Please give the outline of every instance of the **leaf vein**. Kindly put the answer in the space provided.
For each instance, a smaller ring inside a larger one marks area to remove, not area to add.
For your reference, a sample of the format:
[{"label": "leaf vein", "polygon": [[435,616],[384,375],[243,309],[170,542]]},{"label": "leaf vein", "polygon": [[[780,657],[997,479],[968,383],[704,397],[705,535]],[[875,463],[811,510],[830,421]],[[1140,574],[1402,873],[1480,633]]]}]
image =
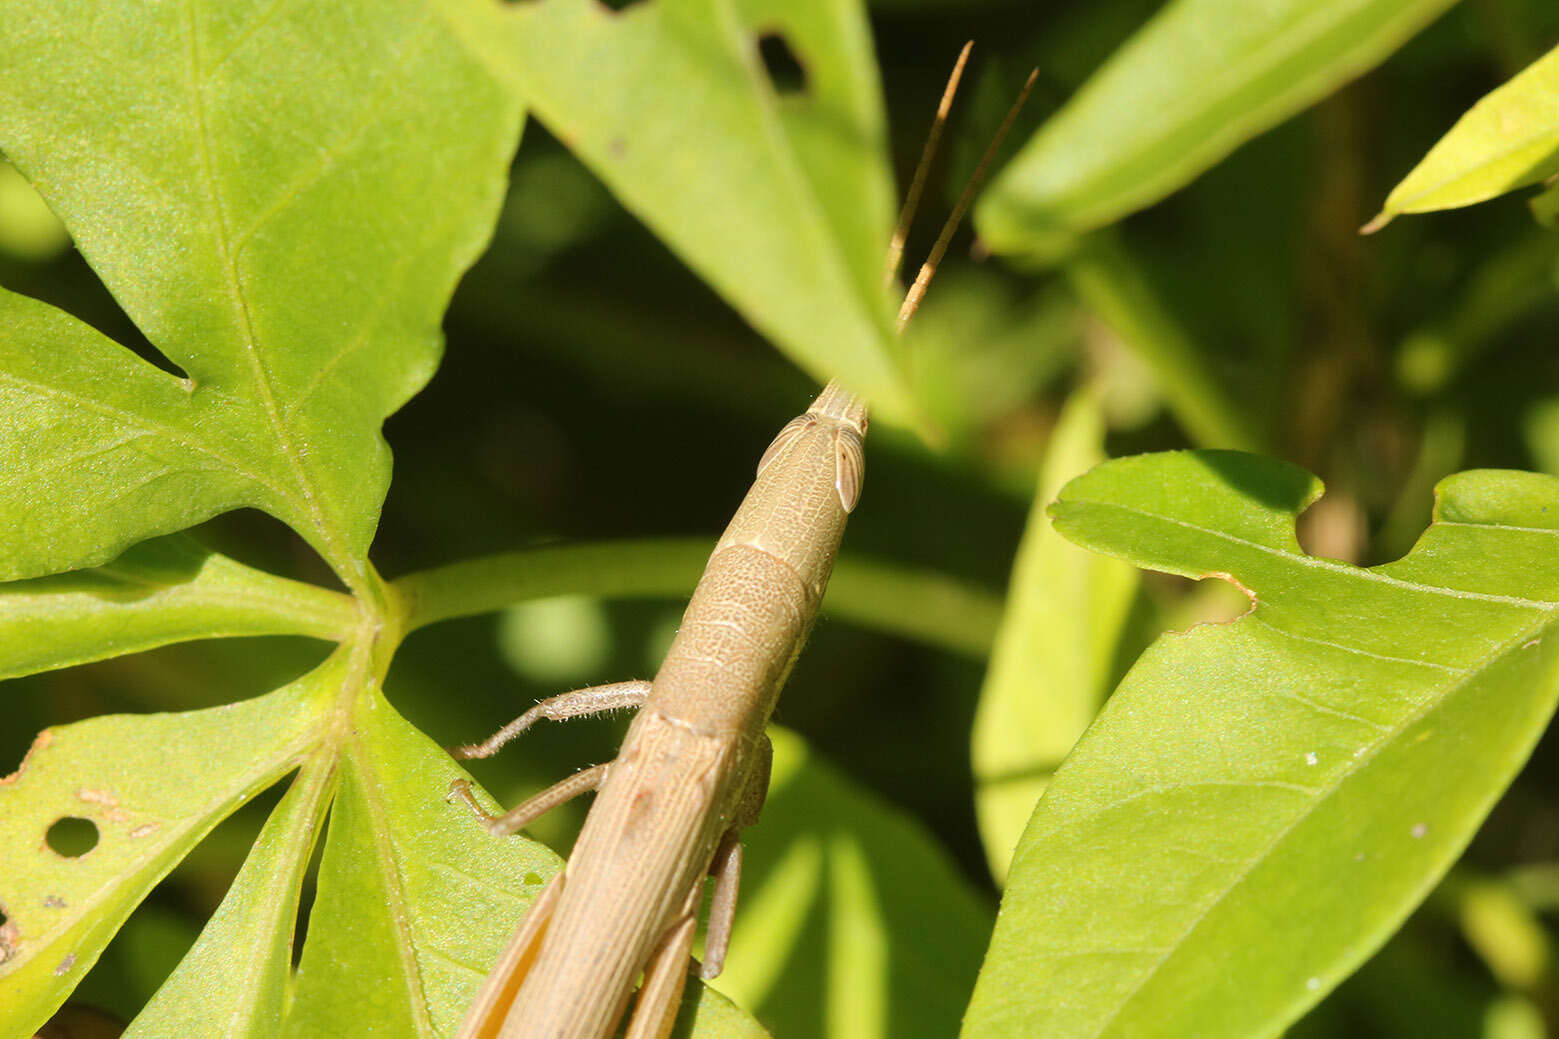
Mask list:
[{"label": "leaf vein", "polygon": [[1349,654],[1383,662],[1428,668],[1458,675],[1467,673],[1468,669],[1429,661],[1385,655],[1315,636],[1301,634],[1278,626],[1263,618],[1258,610],[1250,615],[1253,621],[1280,635],[1296,641],[1332,648]]},{"label": "leaf vein", "polygon": [[[1382,739],[1337,771],[1316,793],[1313,806],[1307,811],[1301,811],[1277,830],[1269,841],[1250,858],[1244,868],[1238,871],[1215,897],[1190,919],[1159,960],[1144,972],[1131,991],[1121,998],[1114,1011],[1095,1034],[1101,1036],[1107,1033],[1111,1024],[1124,1013],[1128,1004],[1218,905],[1231,895],[1289,834],[1312,815],[1321,802],[1335,795],[1348,780],[1368,766],[1391,740]],[[1464,686],[1476,679],[1481,672],[1480,668],[1469,670],[1447,686],[1442,695],[1428,699],[1412,708],[1399,724],[1385,728],[1395,736],[1404,732]],[[1554,621],[1552,617],[1544,616],[1489,654],[1482,666],[1488,666],[1515,648],[1524,645]]]},{"label": "leaf vein", "polygon": [[[1179,527],[1211,538],[1254,550],[1304,568],[1319,570],[1417,592],[1466,600],[1513,606],[1525,609],[1548,611],[1559,608],[1559,602],[1528,599],[1523,597],[1469,591],[1407,580],[1372,569],[1287,551],[1160,513],[1112,502],[1079,501],[1075,503],[1098,509],[1118,511]],[[1154,569],[1159,569],[1158,564],[1145,564]]]}]

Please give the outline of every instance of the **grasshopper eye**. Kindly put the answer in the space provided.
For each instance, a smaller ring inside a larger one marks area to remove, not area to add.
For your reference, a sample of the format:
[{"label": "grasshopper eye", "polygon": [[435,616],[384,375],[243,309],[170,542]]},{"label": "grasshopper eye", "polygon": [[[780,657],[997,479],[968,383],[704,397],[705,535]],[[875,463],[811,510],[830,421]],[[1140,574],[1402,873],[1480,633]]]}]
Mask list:
[{"label": "grasshopper eye", "polygon": [[865,464],[863,443],[861,438],[853,429],[841,428],[836,431],[834,443],[835,465],[835,487],[841,505],[846,513],[852,512],[859,501],[864,481]]},{"label": "grasshopper eye", "polygon": [[765,451],[758,464],[757,471],[760,475],[798,434],[813,424],[813,419],[808,415],[802,415],[793,419],[782,428]]}]

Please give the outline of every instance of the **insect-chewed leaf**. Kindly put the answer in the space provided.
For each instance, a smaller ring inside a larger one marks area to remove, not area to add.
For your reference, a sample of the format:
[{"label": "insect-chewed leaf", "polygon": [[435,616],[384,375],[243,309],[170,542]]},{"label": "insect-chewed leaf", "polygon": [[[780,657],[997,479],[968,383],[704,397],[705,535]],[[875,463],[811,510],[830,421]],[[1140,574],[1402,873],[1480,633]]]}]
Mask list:
[{"label": "insect-chewed leaf", "polygon": [[[494,33],[485,20],[449,18],[466,31],[468,45],[514,82],[536,114],[624,203],[755,326],[822,382],[835,376],[868,398],[879,416],[906,418],[911,404],[893,355],[892,309],[882,282],[882,257],[892,226],[895,206],[878,75],[862,5],[853,0],[649,0],[616,13],[595,0],[538,0],[509,6],[506,30]],[[803,72],[797,90],[785,94],[765,67],[759,41],[782,41]]]},{"label": "insect-chewed leaf", "polygon": [[375,691],[360,697],[353,721],[356,737],[342,748],[338,793],[332,809],[315,900],[285,1035],[452,1035],[488,968],[528,905],[561,862],[549,849],[522,836],[491,836],[465,806],[444,800],[452,779],[466,776],[449,755],[402,719]]},{"label": "insect-chewed leaf", "polygon": [[835,485],[841,506],[847,513],[853,511],[859,501],[863,487],[865,475],[864,447],[860,436],[850,429],[841,428],[835,432],[834,445]]},{"label": "insect-chewed leaf", "polygon": [[[219,820],[295,766],[319,733],[324,691],[334,690],[344,672],[346,652],[338,652],[313,672],[281,690],[247,702],[183,714],[102,717],[43,732],[16,773],[0,781],[0,1001],[0,1020],[29,1036],[68,995],[139,901]],[[88,846],[54,850],[51,840],[62,820],[76,820]]]},{"label": "insect-chewed leaf", "polygon": [[1146,456],[1109,462],[1069,484],[1052,510],[1056,528],[1074,541],[1153,568],[1194,577],[1226,576],[1250,591],[1256,606],[1238,621],[1165,636],[1137,662],[1039,803],[1015,856],[1001,916],[965,1024],[965,1036],[1276,1035],[1378,946],[1453,861],[1543,732],[1559,695],[1559,566],[1548,565],[1559,542],[1559,480],[1527,473],[1476,471],[1441,482],[1434,523],[1407,557],[1370,570],[1304,555],[1294,535],[1294,518],[1319,492],[1318,482],[1293,466],[1238,453],[1208,451]]}]

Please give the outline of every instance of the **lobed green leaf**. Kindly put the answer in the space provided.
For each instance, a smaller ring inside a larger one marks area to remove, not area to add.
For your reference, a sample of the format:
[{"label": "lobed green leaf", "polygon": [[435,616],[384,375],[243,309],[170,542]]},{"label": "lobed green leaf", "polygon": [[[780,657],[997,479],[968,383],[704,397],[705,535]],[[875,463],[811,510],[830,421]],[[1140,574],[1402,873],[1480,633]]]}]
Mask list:
[{"label": "lobed green leaf", "polygon": [[[299,764],[319,738],[324,707],[345,676],[348,653],[338,652],[314,671],[285,688],[247,702],[182,714],[102,717],[42,732],[17,771],[0,782],[0,892],[0,1020],[30,1035],[64,1001],[138,903],[199,840],[232,811]],[[48,842],[49,831],[62,819],[86,820],[97,837],[83,854],[57,853]]]},{"label": "lobed green leaf", "polygon": [[562,864],[555,854],[525,837],[493,838],[465,806],[446,800],[451,781],[466,776],[450,756],[404,720],[372,689],[355,701],[352,737],[339,748],[339,782],[320,869],[318,890],[284,1034],[298,1036],[365,1034],[442,1037],[453,1033],[492,961],[547,878]]},{"label": "lobed green leaf", "polygon": [[179,1039],[191,1036],[221,1036],[227,1039],[268,1039],[278,1034],[285,1014],[291,978],[293,935],[297,922],[302,881],[334,787],[328,758],[314,757],[304,767],[260,833],[241,871],[190,951],[125,1032],[126,1039]]},{"label": "lobed green leaf", "polygon": [[1559,691],[1553,626],[1559,619],[1559,570],[1544,565],[1559,534],[1559,479],[1516,472],[1467,472],[1440,483],[1434,522],[1408,557],[1370,570],[1304,555],[1294,537],[1294,519],[1320,492],[1316,479],[1283,462],[1210,450],[1111,461],[1069,484],[1052,512],[1056,528],[1078,543],[1174,574],[1225,577],[1249,591],[1254,608],[1239,621],[1164,636],[1135,666],[1045,793],[1016,853],[1002,912],[964,1027],[967,1036],[1277,1035],[1380,945],[1453,862],[1549,723]]},{"label": "lobed green leaf", "polygon": [[354,589],[371,583],[365,557],[388,480],[390,459],[378,426],[426,382],[439,358],[441,317],[457,278],[489,237],[518,130],[519,105],[443,25],[430,0],[293,6],[268,2],[86,5],[23,0],[0,15],[0,147],[60,215],[86,259],[152,344],[189,378],[161,372],[72,319],[15,296],[0,295],[0,413],[9,429],[0,463],[13,478],[0,486],[0,517],[13,532],[0,559],[0,577],[23,577],[104,562],[134,542],[245,504],[266,510],[303,533]]}]

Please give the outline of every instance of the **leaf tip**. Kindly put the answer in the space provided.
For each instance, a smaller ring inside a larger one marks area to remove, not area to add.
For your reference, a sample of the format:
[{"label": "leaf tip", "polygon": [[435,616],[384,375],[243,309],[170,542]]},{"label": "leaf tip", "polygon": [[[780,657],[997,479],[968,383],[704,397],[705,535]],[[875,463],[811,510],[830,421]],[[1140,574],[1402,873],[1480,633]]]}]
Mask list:
[{"label": "leaf tip", "polygon": [[1394,219],[1395,214],[1387,210],[1383,210],[1358,230],[1359,235],[1372,235],[1379,231]]}]

